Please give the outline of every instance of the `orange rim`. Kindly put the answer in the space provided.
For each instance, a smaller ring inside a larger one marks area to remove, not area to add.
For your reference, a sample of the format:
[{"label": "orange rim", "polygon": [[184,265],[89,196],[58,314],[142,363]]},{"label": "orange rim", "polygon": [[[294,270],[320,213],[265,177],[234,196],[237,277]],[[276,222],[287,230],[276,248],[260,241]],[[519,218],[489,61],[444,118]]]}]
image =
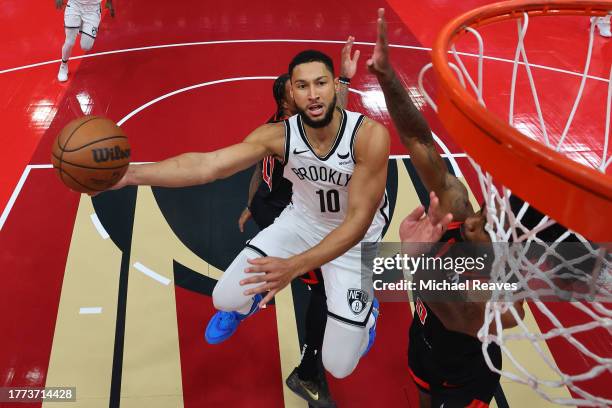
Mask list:
[{"label": "orange rim", "polygon": [[604,16],[612,9],[612,1],[597,1],[565,0],[532,2],[521,0],[496,3],[478,8],[455,18],[444,27],[436,39],[432,52],[433,68],[440,82],[437,98],[438,112],[443,123],[453,137],[480,166],[497,180],[507,186],[516,194],[563,225],[572,229],[597,242],[612,241],[612,177],[577,163],[539,143],[528,138],[480,105],[476,99],[462,87],[449,65],[448,52],[457,36],[465,32],[465,27],[478,27],[495,22],[519,18],[526,12],[531,16],[557,16],[561,15]]}]

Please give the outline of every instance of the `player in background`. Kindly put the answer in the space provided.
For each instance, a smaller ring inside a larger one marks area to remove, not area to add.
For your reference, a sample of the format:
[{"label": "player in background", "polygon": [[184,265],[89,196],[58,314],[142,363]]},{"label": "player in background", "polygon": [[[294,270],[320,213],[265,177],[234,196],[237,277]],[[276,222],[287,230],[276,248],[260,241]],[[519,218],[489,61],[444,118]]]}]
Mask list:
[{"label": "player in background", "polygon": [[[94,42],[96,38],[101,17],[101,0],[68,0],[65,9],[64,13],[65,41],[62,48],[62,60],[57,77],[60,82],[67,81],[69,72],[68,63],[72,49],[76,41],[77,35],[81,33],[80,42],[80,46],[83,51],[88,51],[92,49]],[[112,0],[106,0],[106,8],[108,8],[112,17],[114,17],[115,12]],[[56,8],[60,10],[63,5],[63,0],[55,0]]]}]

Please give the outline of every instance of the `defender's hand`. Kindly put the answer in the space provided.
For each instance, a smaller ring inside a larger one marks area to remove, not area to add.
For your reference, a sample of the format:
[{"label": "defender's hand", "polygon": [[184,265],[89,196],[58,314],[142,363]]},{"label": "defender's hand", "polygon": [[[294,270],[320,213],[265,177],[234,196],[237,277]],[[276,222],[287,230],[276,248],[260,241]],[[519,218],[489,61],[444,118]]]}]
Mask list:
[{"label": "defender's hand", "polygon": [[351,57],[351,53],[354,40],[354,36],[349,36],[346,43],[342,49],[341,56],[341,65],[340,76],[352,79],[356,72],[360,53],[357,49]]},{"label": "defender's hand", "polygon": [[241,232],[244,232],[244,226],[245,224],[252,216],[250,209],[248,207],[243,210],[243,211],[239,218],[238,222],[239,228]]},{"label": "defender's hand", "polygon": [[386,22],[384,18],[384,8],[378,9],[377,30],[377,40],[372,57],[367,62],[368,71],[378,76],[387,76],[391,74],[392,70],[388,54],[389,51],[388,46],[387,31]]},{"label": "defender's hand", "polygon": [[432,245],[417,245],[427,243],[435,243],[442,237],[453,217],[450,213],[444,215],[440,214],[439,204],[439,200],[433,190],[430,194],[430,206],[427,215],[423,206],[416,207],[402,222],[400,226],[400,237],[402,244],[402,253],[412,256],[420,255],[429,249]]},{"label": "defender's hand", "polygon": [[246,273],[259,273],[259,275],[248,278],[241,281],[240,285],[244,285],[256,283],[263,283],[254,288],[245,291],[244,294],[248,296],[268,291],[267,295],[261,300],[259,307],[263,308],[274,296],[277,293],[289,284],[295,277],[299,276],[298,268],[290,259],[286,259],[274,257],[263,257],[259,258],[247,260],[252,266],[245,270]]}]

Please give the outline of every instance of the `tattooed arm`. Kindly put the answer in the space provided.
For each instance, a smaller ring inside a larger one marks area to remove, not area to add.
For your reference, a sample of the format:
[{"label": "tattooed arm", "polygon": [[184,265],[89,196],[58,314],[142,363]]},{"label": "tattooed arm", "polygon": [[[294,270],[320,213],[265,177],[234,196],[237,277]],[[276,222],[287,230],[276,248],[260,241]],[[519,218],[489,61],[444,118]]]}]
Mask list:
[{"label": "tattooed arm", "polygon": [[367,64],[370,71],[376,75],[384,94],[387,107],[402,142],[410,152],[411,160],[428,191],[434,191],[440,200],[441,211],[452,213],[456,221],[463,221],[471,212],[467,189],[458,179],[449,172],[446,164],[436,149],[432,133],[426,121],[411,99],[392,67],[389,58],[389,53],[384,15],[384,10],[380,8],[377,25],[378,29],[377,42],[372,57]]}]

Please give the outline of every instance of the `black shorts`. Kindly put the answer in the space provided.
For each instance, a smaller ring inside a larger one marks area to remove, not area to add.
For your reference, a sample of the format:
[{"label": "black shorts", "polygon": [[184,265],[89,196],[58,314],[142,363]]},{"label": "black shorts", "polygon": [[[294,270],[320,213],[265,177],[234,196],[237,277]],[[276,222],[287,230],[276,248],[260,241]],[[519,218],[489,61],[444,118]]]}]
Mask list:
[{"label": "black shorts", "polygon": [[268,202],[255,195],[253,199],[249,208],[254,221],[258,226],[261,231],[266,228],[274,222],[274,221],[281,213],[284,210],[285,206],[279,205],[275,205]]},{"label": "black shorts", "polygon": [[[408,353],[409,373],[420,391],[431,395],[431,407],[457,408],[461,407],[480,408],[488,407],[499,385],[500,376],[489,369],[481,353],[460,358],[455,357],[462,351],[450,347],[454,356],[452,364],[446,367],[444,363],[440,361],[440,353],[426,344],[424,338],[411,330]],[[488,350],[493,362],[497,367],[501,367],[501,351],[497,345],[491,345]],[[480,342],[474,338],[475,342]]]}]

